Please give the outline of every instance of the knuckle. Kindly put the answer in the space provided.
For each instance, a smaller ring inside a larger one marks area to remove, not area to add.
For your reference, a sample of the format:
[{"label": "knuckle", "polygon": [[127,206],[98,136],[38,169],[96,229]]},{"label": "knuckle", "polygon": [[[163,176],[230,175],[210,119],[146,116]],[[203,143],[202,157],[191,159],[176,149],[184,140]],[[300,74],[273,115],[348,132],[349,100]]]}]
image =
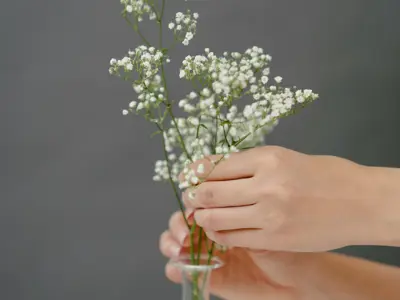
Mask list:
[{"label": "knuckle", "polygon": [[255,196],[261,200],[267,200],[265,199],[277,201],[279,203],[285,203],[293,199],[295,195],[295,193],[294,188],[290,185],[289,181],[285,183],[271,183],[266,185],[262,184],[258,185],[260,186],[256,191],[257,195]]},{"label": "knuckle", "polygon": [[274,146],[269,148],[266,157],[266,163],[271,167],[269,168],[275,169],[279,168],[284,160],[284,152],[283,148]]},{"label": "knuckle", "polygon": [[269,184],[257,184],[257,187],[255,192],[257,197],[259,200],[263,200],[271,198],[275,198],[274,190],[272,186]]},{"label": "knuckle", "polygon": [[256,156],[259,161],[260,168],[264,169],[266,168],[269,170],[274,170],[281,166],[281,165],[284,160],[285,152],[286,152],[284,148],[276,146],[263,146],[256,150],[259,151]]},{"label": "knuckle", "polygon": [[293,186],[288,182],[284,182],[286,183],[277,184],[272,187],[273,194],[274,194],[276,198],[280,200],[282,202],[287,202],[293,198],[294,192]]},{"label": "knuckle", "polygon": [[287,222],[287,215],[281,210],[277,209],[273,209],[267,213],[264,218],[264,226],[265,230],[269,233],[273,233],[281,231],[285,226]]}]

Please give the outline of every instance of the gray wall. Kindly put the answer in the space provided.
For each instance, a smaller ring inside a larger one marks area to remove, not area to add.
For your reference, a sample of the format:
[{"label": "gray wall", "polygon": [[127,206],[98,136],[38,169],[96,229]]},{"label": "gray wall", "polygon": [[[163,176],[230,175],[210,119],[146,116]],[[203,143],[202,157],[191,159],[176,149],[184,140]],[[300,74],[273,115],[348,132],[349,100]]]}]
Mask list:
[{"label": "gray wall", "polygon": [[[20,1],[0,1],[0,98],[2,104],[0,122],[1,141],[0,156],[0,300],[127,299],[179,299],[179,288],[165,281],[163,271],[165,261],[158,252],[158,236],[166,226],[169,214],[177,208],[169,187],[151,182],[153,161],[162,155],[159,140],[148,138],[153,130],[144,120],[121,117],[120,110],[134,97],[129,85],[109,76],[107,72],[109,58],[122,55],[139,42],[118,14],[121,8],[118,0]],[[284,77],[287,83],[313,89],[321,94],[321,99],[299,115],[285,120],[269,138],[268,142],[309,153],[338,155],[371,165],[400,166],[399,113],[400,104],[399,71],[400,36],[399,1],[338,0],[334,1],[309,0],[305,1],[274,0],[191,0],[190,5],[201,14],[198,36],[190,47],[177,51],[176,57],[201,51],[206,46],[219,51],[243,50],[254,43],[263,47],[273,56],[273,72]],[[366,247],[347,249],[351,253],[400,265],[399,249]],[[177,58],[169,69],[171,87],[177,97],[185,92],[175,76],[178,63]],[[177,11],[185,1],[168,0],[168,16]]]}]

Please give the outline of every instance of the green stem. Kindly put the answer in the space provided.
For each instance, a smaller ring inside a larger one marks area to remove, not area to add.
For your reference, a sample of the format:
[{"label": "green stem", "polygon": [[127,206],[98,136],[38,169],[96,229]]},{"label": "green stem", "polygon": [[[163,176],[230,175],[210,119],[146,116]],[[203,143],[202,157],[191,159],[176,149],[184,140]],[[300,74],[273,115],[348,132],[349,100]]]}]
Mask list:
[{"label": "green stem", "polygon": [[133,28],[136,33],[138,33],[138,34],[142,40],[146,45],[146,46],[150,47],[151,46],[150,42],[146,39],[139,29],[138,20],[136,19],[134,24],[131,22],[127,16],[124,16],[124,18],[129,25]]},{"label": "green stem", "polygon": [[[197,225],[195,221],[194,222],[190,231],[190,254],[191,264],[194,265],[199,265],[199,261],[198,257],[196,260],[195,252],[194,235],[196,231]],[[199,286],[199,273],[195,270],[192,275],[192,292],[193,300],[200,300],[201,296]],[[199,253],[198,256],[199,258]]]},{"label": "green stem", "polygon": [[[167,110],[173,122],[174,126],[177,131],[180,141],[181,146],[185,154],[190,161],[192,161],[192,160],[191,156],[187,150],[184,140],[180,131],[175,117],[173,113],[171,104],[169,100],[169,92],[168,90],[166,78],[164,65],[161,65],[161,75],[164,87],[166,100],[166,104]],[[162,5],[161,12],[158,19],[159,29],[159,45],[160,49],[162,49],[163,43],[163,30],[162,23],[165,9],[165,5],[166,1],[162,0]]]},{"label": "green stem", "polygon": [[160,20],[162,20],[164,14],[165,8],[165,6],[166,0],[163,0],[162,3],[161,13],[160,16]]},{"label": "green stem", "polygon": [[194,235],[197,225],[195,221],[194,222],[191,227],[190,232],[190,253],[191,263],[194,264],[196,263],[195,251],[194,246]]},{"label": "green stem", "polygon": [[202,251],[203,232],[203,228],[200,228],[199,230],[198,245],[197,262],[197,264],[200,264],[201,257]]},{"label": "green stem", "polygon": [[165,142],[164,131],[160,125],[156,123],[156,124],[158,128],[162,133],[163,137],[162,138],[163,146],[163,150],[165,158],[167,162],[167,166],[169,179],[170,184],[172,187],[179,206],[181,212],[185,222],[185,223],[189,230],[190,228],[190,226],[185,214],[185,210],[182,203],[181,199],[180,199],[178,191],[174,182],[172,178],[172,173],[169,160],[167,150],[166,152]]}]

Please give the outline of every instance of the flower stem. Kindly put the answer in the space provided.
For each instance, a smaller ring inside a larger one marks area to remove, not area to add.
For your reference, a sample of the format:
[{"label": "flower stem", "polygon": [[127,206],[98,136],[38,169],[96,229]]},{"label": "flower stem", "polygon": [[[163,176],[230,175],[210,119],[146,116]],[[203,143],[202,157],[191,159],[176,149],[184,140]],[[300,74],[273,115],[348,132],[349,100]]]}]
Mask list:
[{"label": "flower stem", "polygon": [[140,37],[145,44],[149,47],[151,46],[150,42],[147,40],[141,32],[139,28],[138,22],[136,18],[134,25],[127,16],[124,16],[124,18],[126,21],[134,30]]},{"label": "flower stem", "polygon": [[164,132],[162,128],[159,124],[156,124],[158,128],[162,133],[163,137],[162,138],[163,146],[163,150],[165,158],[166,162],[167,160],[167,165],[169,180],[170,184],[172,187],[179,206],[181,212],[185,222],[185,223],[189,230],[190,228],[190,226],[185,214],[185,210],[182,203],[181,199],[180,199],[178,191],[174,182],[172,178],[172,174],[169,160],[167,150],[166,152],[165,141]]},{"label": "flower stem", "polygon": [[[187,150],[184,140],[178,126],[177,122],[172,110],[172,106],[169,100],[169,93],[166,78],[164,65],[162,63],[161,68],[161,75],[164,87],[165,92],[166,102],[165,104],[168,112],[171,118],[179,137],[181,146],[187,157],[191,162],[192,160],[191,156]],[[159,29],[159,48],[162,49],[163,45],[163,26],[162,28],[163,17],[165,9],[165,5],[166,1],[162,0],[162,5],[161,12],[158,19]]]},{"label": "flower stem", "polygon": [[199,230],[198,245],[197,262],[197,264],[200,264],[200,262],[202,251],[203,232],[203,228],[200,228]]}]

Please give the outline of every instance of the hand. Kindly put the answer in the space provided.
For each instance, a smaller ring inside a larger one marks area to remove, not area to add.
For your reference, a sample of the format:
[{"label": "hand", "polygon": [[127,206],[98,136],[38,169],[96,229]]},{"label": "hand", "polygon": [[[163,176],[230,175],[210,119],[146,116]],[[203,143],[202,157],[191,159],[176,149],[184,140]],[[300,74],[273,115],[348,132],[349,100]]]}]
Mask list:
[{"label": "hand", "polygon": [[[264,251],[257,252],[245,249],[236,248],[231,249],[224,253],[216,253],[224,262],[224,267],[213,271],[211,278],[211,293],[223,299],[237,300],[269,300],[296,300],[300,299],[300,291],[295,286],[298,275],[303,273],[294,271],[296,259],[303,254],[281,253],[275,253]],[[160,248],[162,253],[169,258],[175,257],[189,252],[188,245],[189,247],[188,238],[189,232],[179,211],[171,217],[170,222],[169,229],[162,234],[160,240]],[[178,284],[181,280],[180,270],[176,269],[173,265],[167,264],[166,269],[166,274],[169,279]]]},{"label": "hand", "polygon": [[[195,174],[206,181],[192,189],[188,189],[183,196],[186,207],[196,209],[195,216],[198,225],[204,228],[209,238],[219,244],[234,247],[244,247],[277,251],[325,251],[349,245],[376,244],[392,244],[393,223],[388,222],[399,218],[398,209],[396,213],[390,210],[387,200],[395,194],[390,188],[384,189],[390,180],[385,180],[381,170],[365,167],[340,158],[327,156],[312,156],[277,147],[259,147],[251,150],[233,154],[227,159],[214,165],[209,161],[218,161],[218,156],[196,162],[190,167],[196,172],[200,163],[206,171]],[[391,179],[398,190],[398,170],[396,180]]]},{"label": "hand", "polygon": [[[242,248],[233,248],[224,253],[215,253],[226,263],[223,267],[212,272],[210,285],[211,293],[223,299],[230,300],[307,300],[311,299],[316,300],[338,299],[343,300],[374,300],[379,299],[392,300],[399,299],[400,291],[399,283],[400,277],[400,269],[334,253],[304,253],[259,251]],[[175,257],[188,252],[188,238],[189,233],[180,212],[174,214],[170,220],[169,229],[160,236],[160,248],[162,253],[169,258]],[[178,284],[181,280],[181,272],[172,265],[166,264],[166,275],[172,281]]]}]

